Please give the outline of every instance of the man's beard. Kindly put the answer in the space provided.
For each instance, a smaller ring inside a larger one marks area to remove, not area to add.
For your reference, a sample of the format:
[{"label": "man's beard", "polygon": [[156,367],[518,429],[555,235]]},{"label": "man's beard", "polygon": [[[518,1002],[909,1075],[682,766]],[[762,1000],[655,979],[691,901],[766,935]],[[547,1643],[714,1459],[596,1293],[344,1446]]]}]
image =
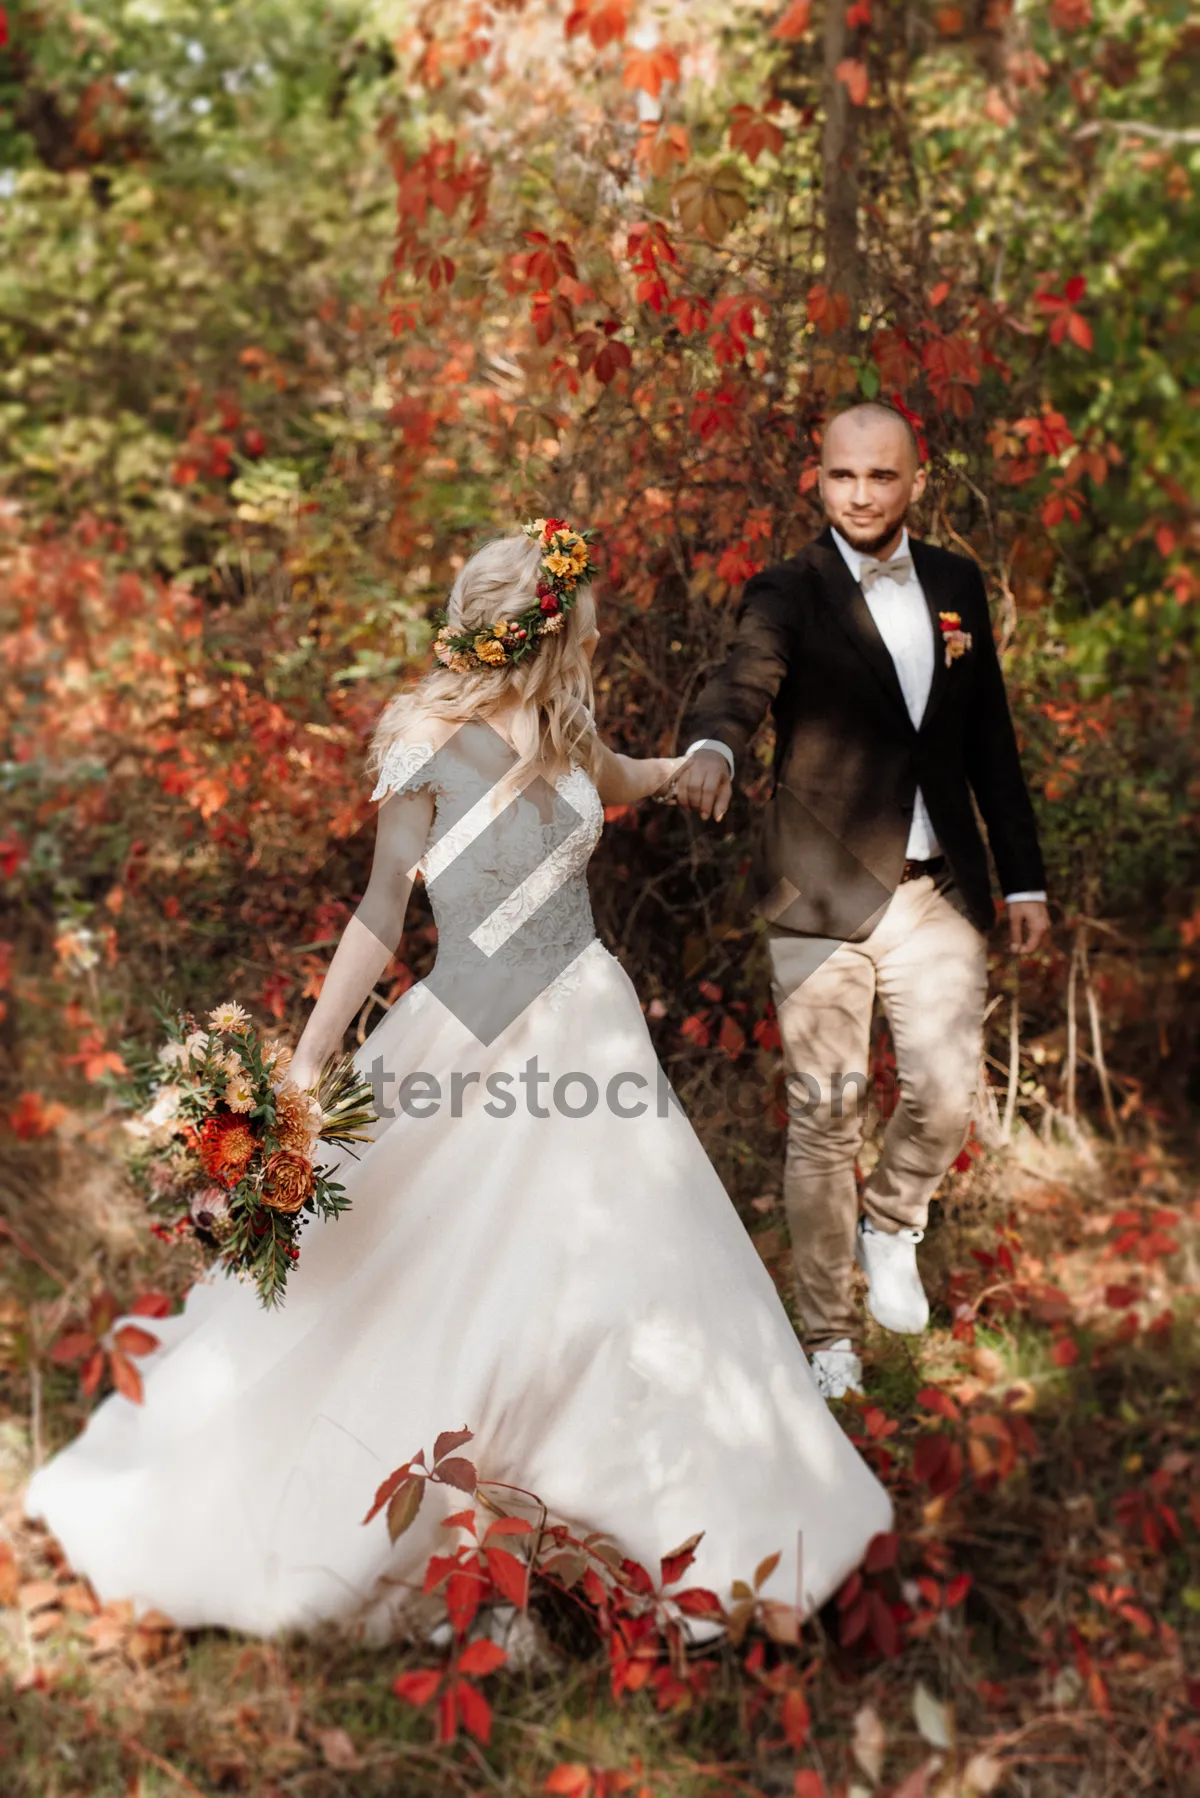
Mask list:
[{"label": "man's beard", "polygon": [[906,513],[880,532],[876,532],[871,538],[865,539],[851,534],[853,526],[839,526],[841,533],[854,549],[864,554],[875,555],[903,530],[906,520]]}]

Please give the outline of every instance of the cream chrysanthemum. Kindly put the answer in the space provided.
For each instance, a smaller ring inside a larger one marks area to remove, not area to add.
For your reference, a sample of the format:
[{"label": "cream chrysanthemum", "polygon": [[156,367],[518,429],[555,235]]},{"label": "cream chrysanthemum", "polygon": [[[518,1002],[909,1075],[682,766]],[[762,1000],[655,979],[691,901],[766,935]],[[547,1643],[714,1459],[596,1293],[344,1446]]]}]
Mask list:
[{"label": "cream chrysanthemum", "polygon": [[238,1002],[227,1001],[220,1004],[209,1013],[209,1022],[214,1030],[242,1033],[249,1027],[249,1015]]},{"label": "cream chrysanthemum", "polygon": [[254,1089],[252,1083],[244,1077],[240,1076],[229,1081],[226,1087],[224,1101],[231,1111],[238,1113],[246,1113],[253,1109],[255,1101]]},{"label": "cream chrysanthemum", "polygon": [[158,1059],[161,1064],[168,1067],[182,1066],[188,1059],[188,1052],[186,1047],[183,1043],[176,1041],[169,1041],[158,1051]]}]

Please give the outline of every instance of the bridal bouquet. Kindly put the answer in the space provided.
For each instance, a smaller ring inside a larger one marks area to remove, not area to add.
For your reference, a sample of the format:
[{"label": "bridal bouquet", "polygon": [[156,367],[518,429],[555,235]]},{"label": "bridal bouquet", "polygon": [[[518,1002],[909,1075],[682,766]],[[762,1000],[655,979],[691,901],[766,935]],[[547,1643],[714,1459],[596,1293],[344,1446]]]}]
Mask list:
[{"label": "bridal bouquet", "polygon": [[349,1208],[343,1187],[320,1171],[319,1147],[369,1140],[368,1127],[374,1120],[373,1090],[345,1055],[327,1062],[314,1092],[301,1090],[286,1075],[292,1051],[262,1041],[241,1006],[228,1002],[212,1010],[203,1029],[192,1014],[157,1012],[167,1040],[157,1050],[121,1045],[129,1076],[118,1089],[136,1113],[126,1126],[142,1143],[134,1167],[150,1206],[160,1216],[152,1228],[162,1239],[193,1235],[212,1261],[254,1283],[264,1307],[281,1303],[290,1269],[299,1256],[298,1238],[307,1214],[330,1218]]}]

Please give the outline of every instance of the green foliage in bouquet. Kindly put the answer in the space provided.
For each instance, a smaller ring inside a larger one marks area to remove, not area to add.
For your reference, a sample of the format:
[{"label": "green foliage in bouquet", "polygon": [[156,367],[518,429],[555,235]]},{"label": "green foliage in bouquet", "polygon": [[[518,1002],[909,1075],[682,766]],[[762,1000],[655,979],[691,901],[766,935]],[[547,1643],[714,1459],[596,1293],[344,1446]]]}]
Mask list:
[{"label": "green foliage in bouquet", "polygon": [[150,1228],[163,1240],[191,1234],[214,1262],[253,1282],[265,1307],[282,1303],[289,1271],[299,1257],[298,1241],[306,1216],[336,1217],[350,1205],[343,1188],[318,1162],[319,1150],[368,1141],[375,1116],[372,1089],[344,1054],[326,1062],[314,1091],[301,1090],[288,1077],[289,1050],[262,1041],[241,1006],[229,1003],[213,1008],[203,1029],[192,1013],[155,1008],[166,1039],[157,1049],[129,1042],[121,1046],[127,1074],[116,1089],[135,1114],[127,1126],[142,1145],[133,1158],[137,1177],[157,1218]]}]

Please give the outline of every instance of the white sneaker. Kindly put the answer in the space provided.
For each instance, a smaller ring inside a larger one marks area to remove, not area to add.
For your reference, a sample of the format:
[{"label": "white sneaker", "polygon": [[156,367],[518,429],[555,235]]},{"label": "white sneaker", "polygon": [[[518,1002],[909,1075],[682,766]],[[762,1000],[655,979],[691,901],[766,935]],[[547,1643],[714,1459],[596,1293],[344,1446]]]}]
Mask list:
[{"label": "white sneaker", "polygon": [[863,1394],[861,1359],[853,1349],[850,1338],[842,1338],[826,1348],[814,1351],[810,1358],[811,1370],[819,1392],[826,1400],[842,1398],[848,1393]]},{"label": "white sneaker", "polygon": [[895,1233],[879,1232],[866,1217],[860,1219],[856,1239],[856,1257],[868,1280],[867,1309],[877,1322],[890,1331],[918,1335],[928,1326],[929,1304],[917,1269],[916,1248],[925,1234],[920,1228],[904,1228]]}]

